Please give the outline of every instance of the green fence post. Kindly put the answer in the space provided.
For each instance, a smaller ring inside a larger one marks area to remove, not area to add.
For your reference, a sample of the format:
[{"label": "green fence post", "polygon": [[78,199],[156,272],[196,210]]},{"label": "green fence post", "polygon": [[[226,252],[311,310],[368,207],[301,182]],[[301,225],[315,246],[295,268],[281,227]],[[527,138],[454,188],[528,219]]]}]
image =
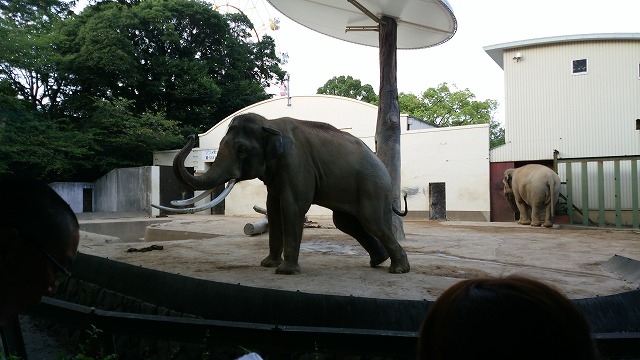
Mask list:
[{"label": "green fence post", "polygon": [[573,207],[572,184],[572,162],[565,162],[567,181],[566,179],[567,193],[567,213],[569,217],[569,224],[574,224],[573,219]]},{"label": "green fence post", "polygon": [[603,228],[606,224],[605,213],[605,193],[604,191],[605,187],[604,180],[603,161],[599,160],[598,163],[598,197],[599,219],[599,226]]},{"label": "green fence post", "polygon": [[615,204],[616,224],[616,228],[622,228],[621,203],[621,194],[620,161],[615,159],[614,164],[615,190]]},{"label": "green fence post", "polygon": [[589,203],[588,182],[587,161],[581,161],[581,173],[582,195],[582,205],[583,221],[583,225],[588,226],[589,224]]},{"label": "green fence post", "polygon": [[639,214],[638,195],[638,174],[637,159],[632,159],[631,162],[631,175],[632,197],[632,208],[633,228],[639,228],[640,226]]}]

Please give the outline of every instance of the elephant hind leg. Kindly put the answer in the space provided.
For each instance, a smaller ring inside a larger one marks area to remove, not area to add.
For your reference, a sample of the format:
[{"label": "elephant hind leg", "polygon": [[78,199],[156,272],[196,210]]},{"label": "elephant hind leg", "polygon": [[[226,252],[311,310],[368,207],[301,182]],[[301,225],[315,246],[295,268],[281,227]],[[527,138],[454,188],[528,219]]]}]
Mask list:
[{"label": "elephant hind leg", "polygon": [[545,220],[543,224],[544,227],[549,228],[553,226],[553,217],[552,208],[550,203],[546,203],[548,204],[545,204]]},{"label": "elephant hind leg", "polygon": [[370,258],[370,266],[375,267],[387,260],[389,256],[381,242],[367,232],[362,226],[358,218],[347,213],[335,211],[333,213],[333,222],[338,229],[356,239],[369,254]]},{"label": "elephant hind leg", "polygon": [[531,222],[530,226],[538,227],[542,225],[542,221],[540,218],[542,211],[540,211],[544,208],[544,204],[534,204],[532,207]]},{"label": "elephant hind leg", "polygon": [[406,273],[410,271],[410,267],[406,252],[403,249],[398,242],[392,230],[391,220],[390,217],[388,221],[381,221],[383,220],[363,222],[363,226],[367,231],[369,233],[375,236],[383,245],[390,257],[391,261],[388,271],[391,273]]}]

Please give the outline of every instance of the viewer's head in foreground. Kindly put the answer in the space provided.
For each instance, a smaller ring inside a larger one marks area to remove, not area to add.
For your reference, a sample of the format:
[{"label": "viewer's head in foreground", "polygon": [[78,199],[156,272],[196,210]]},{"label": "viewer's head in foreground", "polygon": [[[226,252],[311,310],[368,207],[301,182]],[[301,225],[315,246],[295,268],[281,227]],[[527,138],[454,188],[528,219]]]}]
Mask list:
[{"label": "viewer's head in foreground", "polygon": [[440,360],[465,359],[598,359],[597,354],[587,321],[575,304],[558,291],[538,281],[518,276],[510,276],[505,278],[485,278],[464,280],[447,289],[431,306],[421,327],[419,335],[418,358]]},{"label": "viewer's head in foreground", "polygon": [[0,218],[0,326],[5,324],[41,301],[43,295],[49,296],[55,293],[60,276],[68,275],[67,268],[76,256],[79,240],[79,225],[75,215],[67,203],[52,189],[45,183],[27,179],[8,178],[0,180],[0,197],[3,201],[3,209]]}]

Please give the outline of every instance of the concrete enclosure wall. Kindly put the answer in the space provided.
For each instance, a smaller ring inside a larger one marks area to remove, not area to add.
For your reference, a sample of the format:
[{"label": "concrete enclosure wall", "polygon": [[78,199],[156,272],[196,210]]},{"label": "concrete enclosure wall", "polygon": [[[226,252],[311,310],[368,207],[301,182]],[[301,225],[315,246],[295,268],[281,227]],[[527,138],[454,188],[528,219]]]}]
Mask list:
[{"label": "concrete enclosure wall", "polygon": [[135,168],[128,168],[116,169],[110,172],[95,182],[94,187],[95,206],[94,212],[131,212],[144,211],[151,215],[152,188],[153,178],[152,167],[137,167]]},{"label": "concrete enclosure wall", "polygon": [[84,196],[84,189],[93,189],[93,183],[77,182],[63,183],[65,182],[55,182],[48,185],[69,204],[74,213],[82,213],[84,210],[83,206]]},{"label": "concrete enclosure wall", "polygon": [[429,184],[438,183],[445,183],[446,211],[446,220],[457,220],[490,221],[489,166],[489,125],[474,125],[410,131],[401,134],[402,188],[408,195],[408,207],[410,212],[418,212],[420,217],[430,218],[421,212],[429,212]]}]

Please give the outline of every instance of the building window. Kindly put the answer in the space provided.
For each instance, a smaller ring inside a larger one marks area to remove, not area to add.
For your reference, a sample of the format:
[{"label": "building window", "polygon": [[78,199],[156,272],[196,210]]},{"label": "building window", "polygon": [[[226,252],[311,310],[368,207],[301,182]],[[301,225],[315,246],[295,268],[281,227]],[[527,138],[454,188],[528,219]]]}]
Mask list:
[{"label": "building window", "polygon": [[573,60],[572,65],[572,72],[574,75],[585,74],[587,73],[587,59],[581,59],[577,60]]}]

